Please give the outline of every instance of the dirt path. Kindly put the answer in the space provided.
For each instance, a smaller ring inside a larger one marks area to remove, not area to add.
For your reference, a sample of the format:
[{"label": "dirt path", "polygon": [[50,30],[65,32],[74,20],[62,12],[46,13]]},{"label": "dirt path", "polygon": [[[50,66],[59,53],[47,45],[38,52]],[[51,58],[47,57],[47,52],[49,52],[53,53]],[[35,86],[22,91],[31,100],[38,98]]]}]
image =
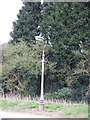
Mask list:
[{"label": "dirt path", "polygon": [[14,112],[10,112],[2,111],[0,110],[0,120],[1,120],[1,118],[50,118],[46,116],[36,115],[28,113],[24,113]]}]

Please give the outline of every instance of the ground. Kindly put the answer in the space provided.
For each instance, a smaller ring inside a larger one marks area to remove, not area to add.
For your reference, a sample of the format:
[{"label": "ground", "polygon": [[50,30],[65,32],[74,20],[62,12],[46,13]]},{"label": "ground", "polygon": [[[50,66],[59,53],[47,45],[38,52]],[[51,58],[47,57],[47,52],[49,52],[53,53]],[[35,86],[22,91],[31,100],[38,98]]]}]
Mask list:
[{"label": "ground", "polygon": [[25,118],[88,118],[88,104],[69,104],[59,103],[55,103],[45,102],[44,107],[44,111],[40,111],[39,106],[39,102],[31,101],[27,101],[11,100],[1,99],[0,102],[0,118],[8,118],[6,117],[13,118],[22,118],[20,117]]},{"label": "ground", "polygon": [[14,112],[8,111],[9,112],[5,111],[1,111],[0,109],[0,118],[50,118],[46,116],[37,115],[23,112],[22,113],[18,112]]}]

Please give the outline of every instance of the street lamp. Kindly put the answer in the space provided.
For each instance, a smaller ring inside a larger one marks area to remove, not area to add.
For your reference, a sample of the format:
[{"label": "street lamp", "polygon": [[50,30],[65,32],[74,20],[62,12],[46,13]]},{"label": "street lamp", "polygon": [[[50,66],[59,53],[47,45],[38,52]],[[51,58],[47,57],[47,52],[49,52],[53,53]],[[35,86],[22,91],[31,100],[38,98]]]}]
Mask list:
[{"label": "street lamp", "polygon": [[[44,93],[43,95],[44,87],[44,61],[45,63],[44,59],[45,55],[44,54],[44,49],[43,47],[42,60],[42,70],[41,83],[41,90],[40,103],[39,109],[42,110],[44,110]],[[44,38],[40,36],[35,36],[35,39],[39,41],[43,41],[42,42],[44,41]]]}]

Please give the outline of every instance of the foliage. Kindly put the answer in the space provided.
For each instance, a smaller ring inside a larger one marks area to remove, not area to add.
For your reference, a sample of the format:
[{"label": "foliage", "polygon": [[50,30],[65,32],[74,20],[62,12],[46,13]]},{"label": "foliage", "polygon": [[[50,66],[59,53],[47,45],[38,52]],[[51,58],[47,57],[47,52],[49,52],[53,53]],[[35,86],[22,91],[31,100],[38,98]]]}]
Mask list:
[{"label": "foliage", "polygon": [[88,94],[87,96],[88,88],[84,85],[82,85],[82,86],[75,89],[73,93],[73,96],[72,96],[74,100],[78,102],[83,101],[84,102],[88,102]]},{"label": "foliage", "polygon": [[39,32],[38,30],[38,26],[40,22],[42,17],[41,18],[40,10],[41,12],[40,3],[38,2],[35,3],[31,2],[24,2],[22,8],[20,10],[18,15],[17,16],[18,20],[15,20],[13,23],[13,30],[10,34],[12,38],[12,39],[11,43],[15,44],[12,42],[19,42],[19,39],[23,38],[23,40],[28,42],[33,41],[31,42],[35,43],[35,39],[34,39],[38,32]]},{"label": "foliage", "polygon": [[72,101],[73,93],[71,88],[65,87],[61,89],[60,89],[56,92],[51,93],[47,93],[45,94],[45,98],[51,99],[50,98],[56,99],[63,100],[69,101],[68,100]]},{"label": "foliage", "polygon": [[86,102],[87,104],[88,100],[88,95],[86,95],[86,94],[88,90],[88,89],[85,85],[80,87],[79,87],[75,89],[74,88],[64,87],[63,88],[58,90],[58,91],[51,93],[46,93],[44,97],[46,98],[44,99],[53,99],[56,100],[54,99],[60,100],[71,101],[80,103],[78,102]]},{"label": "foliage", "polygon": [[[43,47],[41,42],[37,42],[35,39],[35,36],[40,34],[41,32],[44,37],[46,41],[45,55],[45,59],[48,63],[45,63],[45,72],[44,76],[45,80],[44,83],[45,93],[51,93],[48,95],[53,96],[52,94],[58,91],[58,94],[61,93],[59,96],[65,99],[69,99],[71,89],[74,91],[79,91],[76,89],[80,88],[80,92],[83,88],[83,100],[87,92],[87,88],[89,85],[89,78],[90,74],[89,65],[89,55],[88,51],[89,49],[89,45],[87,44],[89,41],[89,19],[88,15],[89,11],[89,5],[86,3],[80,3],[76,2],[74,3],[72,2],[68,3],[62,2],[64,3],[58,2],[49,2],[51,3],[45,2],[43,5],[38,2],[36,3],[30,2],[32,3],[26,2],[24,2],[24,5],[17,16],[18,18],[19,19],[14,22],[13,23],[13,30],[11,33],[12,40],[10,43],[11,47],[8,51],[4,53],[3,60],[3,79],[4,87],[6,91],[11,91],[14,89],[15,92],[20,92],[23,94],[29,94],[36,95],[36,94],[40,95],[41,64],[37,63],[41,58],[42,51]],[[74,100],[76,100],[76,97],[75,99],[73,95]],[[80,99],[81,98],[77,98],[77,100]],[[11,43],[13,43],[13,47]],[[26,43],[22,42],[25,41]],[[81,87],[84,86],[84,88]],[[80,93],[81,96],[81,92]]]},{"label": "foliage", "polygon": [[79,44],[81,40],[85,46],[87,46],[86,42],[87,43],[89,39],[89,21],[88,14],[89,12],[88,5],[87,5],[84,3],[72,3],[74,2],[69,3],[54,2],[50,3],[44,3],[43,6],[43,21],[41,23],[40,28],[39,28],[45,37],[47,38],[48,42],[50,41],[53,46],[57,52],[61,47],[68,50],[68,49],[72,49],[76,50],[79,49]]},{"label": "foliage", "polygon": [[61,89],[56,92],[55,93],[58,99],[71,100],[72,96],[72,90],[71,89],[66,87],[66,88]]},{"label": "foliage", "polygon": [[[21,42],[17,45],[18,44],[14,45],[10,45],[7,51],[3,53],[3,61],[2,65],[3,67],[2,72],[3,70],[2,74],[4,82],[7,88],[11,93],[16,91],[21,93],[26,94],[30,92],[30,94],[35,94],[36,91],[37,79],[36,79],[39,73],[41,64],[38,64],[39,60],[40,62],[41,54],[40,55],[39,50],[34,50],[37,49],[33,46],[35,45],[26,45],[26,43],[22,41],[23,42]],[[34,90],[33,88],[34,86]],[[35,80],[32,80],[33,79]]]},{"label": "foliage", "polygon": [[[51,62],[56,63],[55,66],[55,70],[54,70],[52,75],[50,73],[49,79],[49,81],[47,77],[47,81],[48,81],[51,83],[50,88],[52,88],[52,92],[62,88],[65,87],[72,86],[73,82],[76,83],[75,86],[79,81],[80,79],[85,81],[85,82],[89,81],[87,78],[89,76],[86,65],[87,60],[89,60],[89,56],[86,61],[86,59],[83,55],[88,56],[86,55],[81,53],[82,50],[88,52],[88,47],[89,49],[88,43],[87,45],[89,38],[89,20],[88,16],[89,10],[88,5],[84,3],[58,3],[53,2],[51,3],[44,3],[42,6],[43,10],[42,14],[43,20],[40,24],[40,28],[39,28],[45,38],[47,39],[47,42],[50,46],[51,44],[51,50],[49,58],[48,58]],[[85,80],[85,78],[84,76],[87,76]],[[50,76],[53,76],[53,80],[52,77]],[[75,54],[78,53],[80,54]],[[75,73],[78,72],[80,73]],[[83,76],[82,78],[80,77]],[[87,82],[87,84],[86,87],[88,84]]]}]

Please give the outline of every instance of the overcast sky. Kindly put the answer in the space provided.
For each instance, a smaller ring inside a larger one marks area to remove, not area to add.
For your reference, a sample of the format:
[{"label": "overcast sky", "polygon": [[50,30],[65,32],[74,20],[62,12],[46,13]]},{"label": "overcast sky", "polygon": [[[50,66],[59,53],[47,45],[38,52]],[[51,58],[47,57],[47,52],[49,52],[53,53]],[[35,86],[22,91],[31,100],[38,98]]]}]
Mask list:
[{"label": "overcast sky", "polygon": [[9,33],[12,31],[12,27],[14,26],[12,26],[13,24],[12,25],[13,21],[17,19],[17,15],[22,6],[23,5],[21,0],[1,0],[0,3],[0,44],[3,43],[7,43],[9,41],[10,37]]}]

